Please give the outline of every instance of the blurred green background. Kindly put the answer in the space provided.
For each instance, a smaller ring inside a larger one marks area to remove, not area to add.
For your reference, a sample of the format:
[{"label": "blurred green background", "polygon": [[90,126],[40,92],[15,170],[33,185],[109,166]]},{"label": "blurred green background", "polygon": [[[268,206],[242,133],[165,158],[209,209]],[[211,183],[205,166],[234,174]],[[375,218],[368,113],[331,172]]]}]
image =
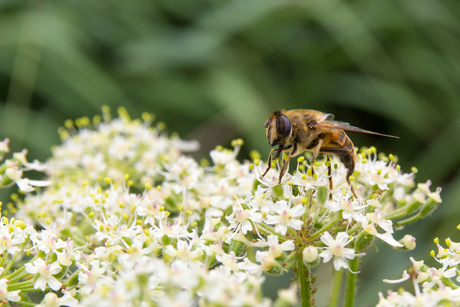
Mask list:
[{"label": "blurred green background", "polygon": [[[366,129],[400,136],[396,139],[350,133],[356,147],[374,145],[381,151],[398,155],[403,170],[409,171],[412,166],[418,167],[417,181],[433,180],[433,187],[443,186],[443,203],[433,215],[396,234],[397,239],[408,231],[417,237],[417,248],[414,252],[396,253],[382,243],[364,258],[356,306],[372,306],[378,301],[377,292],[390,288],[380,281],[384,278],[397,279],[410,263],[409,256],[428,259],[434,237],[460,239],[455,226],[460,223],[459,212],[460,164],[460,2],[420,0],[288,1],[257,0],[247,1],[190,0],[34,1],[2,0],[0,7],[0,138],[10,137],[12,150],[29,149],[29,159],[46,160],[50,155],[50,146],[60,143],[56,130],[66,119],[100,114],[101,105],[124,106],[134,118],[146,111],[155,113],[157,119],[166,123],[168,132],[177,131],[184,139],[198,139],[203,146],[198,156],[203,157],[218,144],[227,145],[233,138],[242,137],[246,142],[240,158],[247,158],[249,150],[258,149],[265,158],[269,151],[262,124],[275,109],[309,108],[335,114],[337,119]],[[329,285],[331,269],[317,270],[318,284],[317,306],[327,306],[323,293]],[[290,278],[269,279],[272,286],[287,287]],[[267,288],[267,296],[274,292]]]}]

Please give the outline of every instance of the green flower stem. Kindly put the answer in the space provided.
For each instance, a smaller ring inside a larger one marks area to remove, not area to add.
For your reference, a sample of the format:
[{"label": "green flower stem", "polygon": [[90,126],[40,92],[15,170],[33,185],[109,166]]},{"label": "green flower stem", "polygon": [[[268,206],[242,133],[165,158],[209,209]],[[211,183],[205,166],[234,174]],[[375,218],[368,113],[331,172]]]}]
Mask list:
[{"label": "green flower stem", "polygon": [[395,222],[394,221],[393,227],[406,225],[419,219],[420,219],[420,214],[417,214],[409,218]]},{"label": "green flower stem", "polygon": [[312,206],[312,199],[311,201],[312,196],[312,192],[310,189],[306,194],[305,192],[305,197],[307,201],[306,205],[305,203],[306,209],[304,215],[302,219],[304,222],[307,221],[308,221],[308,217],[310,212],[310,210]]},{"label": "green flower stem", "polygon": [[[1,261],[0,259],[0,266],[3,267],[4,267],[4,264],[7,259],[9,254],[5,253],[4,252],[3,256],[0,257]],[[2,272],[5,273],[5,272],[6,271]]]},{"label": "green flower stem", "polygon": [[298,252],[294,250],[294,251],[289,254],[283,264],[284,269],[288,270],[297,262],[292,259],[297,255],[298,255]]},{"label": "green flower stem", "polygon": [[352,234],[353,233],[359,229],[363,227],[361,223],[357,223],[347,231],[348,234]]},{"label": "green flower stem", "polygon": [[9,284],[8,286],[8,290],[10,291],[21,290],[21,292],[27,291],[29,289],[33,289],[33,291],[37,291],[38,290],[33,288],[35,280],[33,278],[32,280],[28,280],[26,281],[20,282],[13,284]]},{"label": "green flower stem", "polygon": [[35,306],[38,304],[30,302],[18,301],[19,302],[15,302],[15,304],[23,306]]},{"label": "green flower stem", "polygon": [[[14,263],[17,257],[19,256],[20,252],[17,252],[10,260],[6,266],[4,268],[4,272],[9,272],[10,269]],[[26,245],[28,241],[27,240],[22,244],[21,248],[21,252],[25,246]],[[15,271],[12,275],[14,274],[18,274],[15,272],[21,273],[17,271],[21,271],[19,270],[24,269],[24,267],[21,267],[21,268]],[[31,260],[31,262],[37,258],[35,256],[34,259]]]},{"label": "green flower stem", "polygon": [[403,217],[413,212],[408,212],[408,208],[410,207],[415,209],[418,210],[422,205],[420,202],[416,201],[410,204],[407,204],[390,213],[385,215],[384,217],[387,219],[391,219],[391,220]]},{"label": "green flower stem", "polygon": [[459,288],[452,280],[448,278],[442,277],[441,280],[443,283],[445,285],[452,288],[453,289],[457,289]]},{"label": "green flower stem", "polygon": [[64,287],[69,287],[74,286],[77,282],[78,284],[78,276],[81,272],[78,270],[77,269],[74,273],[67,278],[67,282],[63,283]]},{"label": "green flower stem", "polygon": [[359,264],[359,259],[360,258],[356,257],[355,258],[349,261],[349,272],[348,272],[346,289],[345,298],[345,307],[353,307],[354,305],[355,294],[356,294],[357,275]]},{"label": "green flower stem", "polygon": [[[74,230],[72,230],[72,240],[80,246],[84,246],[88,244],[88,243],[85,238],[85,236],[81,233],[80,229],[78,232]],[[88,220],[89,220],[89,217],[86,216]]]},{"label": "green flower stem", "polygon": [[285,241],[287,240],[286,236],[284,236],[278,233],[271,227],[263,223],[260,223],[256,225],[258,229],[259,230],[265,234],[273,234],[277,236],[278,236],[279,239],[284,242]]},{"label": "green flower stem", "polygon": [[293,237],[297,237],[297,233],[293,228],[289,227],[288,230],[289,234]]},{"label": "green flower stem", "polygon": [[339,300],[340,296],[341,286],[343,275],[344,270],[340,269],[339,271],[334,271],[334,276],[329,306],[332,307],[337,307],[338,305]]},{"label": "green flower stem", "polygon": [[[15,290],[20,290],[20,293],[36,293],[42,290],[38,289],[37,289],[32,286],[28,287],[26,287],[17,289]],[[45,291],[48,291],[53,290],[51,288],[47,287],[46,286]]]},{"label": "green flower stem", "polygon": [[6,163],[3,163],[0,167],[0,174],[4,174],[7,168],[7,167]]},{"label": "green flower stem", "polygon": [[311,240],[316,238],[326,231],[326,230],[330,228],[338,222],[341,219],[338,215],[327,224],[319,230],[310,236],[308,239]]},{"label": "green flower stem", "polygon": [[301,306],[304,307],[311,307],[311,300],[310,277],[310,270],[306,268],[301,255],[298,258],[297,262],[298,266],[297,277],[299,284],[299,288],[301,300]]},{"label": "green flower stem", "polygon": [[23,267],[21,267],[21,268],[17,270],[21,274],[15,274],[17,272],[14,272],[14,276],[13,275],[13,274],[11,275],[12,277],[8,277],[8,282],[11,283],[15,282],[31,274],[27,273],[29,272],[24,272],[25,268]]},{"label": "green flower stem", "polygon": [[402,217],[406,215],[407,215],[407,208],[408,204],[404,206],[400,208],[399,208],[392,212],[384,215],[384,218],[390,220]]}]

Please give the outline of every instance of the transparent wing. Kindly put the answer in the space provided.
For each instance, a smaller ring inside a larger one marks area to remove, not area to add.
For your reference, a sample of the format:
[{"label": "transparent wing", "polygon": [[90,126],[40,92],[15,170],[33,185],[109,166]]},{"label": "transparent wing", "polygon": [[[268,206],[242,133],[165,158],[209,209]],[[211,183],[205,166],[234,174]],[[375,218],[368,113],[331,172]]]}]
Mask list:
[{"label": "transparent wing", "polygon": [[371,131],[352,126],[349,123],[337,121],[329,121],[327,120],[316,124],[315,126],[319,128],[342,129],[340,130],[351,131],[361,133],[371,134],[376,135],[395,138],[399,138],[399,137],[391,135],[384,134]]}]

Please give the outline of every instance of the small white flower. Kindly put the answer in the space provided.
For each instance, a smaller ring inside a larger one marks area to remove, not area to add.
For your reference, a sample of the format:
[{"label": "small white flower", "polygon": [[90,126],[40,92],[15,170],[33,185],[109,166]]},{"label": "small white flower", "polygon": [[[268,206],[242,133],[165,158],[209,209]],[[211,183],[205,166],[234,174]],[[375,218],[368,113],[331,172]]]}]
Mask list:
[{"label": "small white flower", "polygon": [[45,296],[40,304],[36,305],[36,307],[40,307],[69,306],[77,306],[78,302],[78,300],[74,298],[68,293],[66,292],[63,297],[59,297],[54,293],[50,292],[45,295]]},{"label": "small white flower", "polygon": [[235,160],[235,154],[233,151],[227,150],[213,150],[209,152],[212,160],[215,165],[225,165]]},{"label": "small white flower", "polygon": [[321,252],[319,256],[323,258],[323,262],[325,263],[329,262],[334,257],[334,267],[337,272],[341,268],[349,269],[347,259],[355,259],[355,253],[354,249],[344,247],[354,238],[349,239],[349,235],[345,232],[339,232],[335,239],[331,236],[329,232],[325,232],[321,237],[321,241],[327,246],[325,251]]},{"label": "small white flower", "polygon": [[93,290],[97,288],[98,282],[104,274],[106,270],[104,266],[101,266],[99,260],[92,260],[90,263],[91,269],[90,269],[83,265],[77,264],[82,271],[78,274],[78,278],[81,289],[81,293],[88,294]]},{"label": "small white flower", "polygon": [[306,209],[304,206],[300,205],[295,206],[292,208],[284,199],[273,204],[270,204],[271,208],[277,215],[268,215],[266,219],[266,223],[271,225],[275,225],[275,230],[281,234],[285,235],[288,227],[290,227],[296,230],[300,230],[304,222],[297,218],[302,216]]},{"label": "small white flower", "polygon": [[40,277],[38,277],[34,285],[34,289],[41,289],[43,292],[46,288],[47,283],[51,289],[56,291],[60,289],[63,284],[53,276],[61,271],[62,269],[57,261],[51,264],[47,264],[43,259],[39,258],[30,263],[25,264],[25,268],[28,273],[33,274],[40,274]]},{"label": "small white flower", "polygon": [[261,265],[262,270],[267,271],[268,271],[272,268],[276,261],[274,257],[269,252],[265,251],[257,251],[256,254],[256,261],[262,264]]},{"label": "small white flower", "polygon": [[244,209],[238,200],[233,206],[233,213],[225,217],[230,223],[229,229],[234,229],[235,233],[241,230],[242,233],[245,234],[249,231],[252,231],[257,224],[262,222],[262,213],[258,212],[258,208],[252,207],[251,202],[249,202],[245,205],[249,207],[248,209]]},{"label": "small white flower", "polygon": [[6,300],[16,302],[21,300],[21,298],[19,295],[20,290],[12,291],[8,291],[7,286],[8,288],[7,280],[6,278],[2,278],[1,280],[0,278],[0,301],[2,301],[2,302]]},{"label": "small white flower", "polygon": [[166,246],[165,250],[165,254],[167,254],[173,257],[175,257],[181,260],[188,261],[193,261],[200,258],[204,253],[204,251],[200,249],[197,249],[197,245],[195,241],[191,241],[187,243],[186,241],[182,240],[178,240],[177,244],[177,248],[171,245]]},{"label": "small white flower", "polygon": [[9,228],[4,228],[0,230],[0,243],[1,241],[0,249],[0,253],[2,253],[6,250],[12,255],[20,251],[19,247],[17,247],[25,241],[26,240],[22,237],[17,236],[14,232],[10,233],[8,229]]},{"label": "small white flower", "polygon": [[[395,247],[403,247],[404,245],[395,240],[392,235],[393,231],[392,222],[391,220],[387,220],[381,217],[381,213],[380,210],[374,211],[376,212],[366,214],[366,216],[361,219],[362,226],[365,231],[371,235],[376,237],[382,240],[388,244]],[[384,233],[379,233],[374,225],[376,224],[386,232]]]},{"label": "small white flower", "polygon": [[360,206],[359,202],[355,199],[350,199],[350,195],[348,193],[344,195],[340,190],[339,192],[332,194],[332,200],[327,200],[324,207],[329,208],[333,212],[342,211],[342,217],[347,220],[349,224],[355,221],[359,221],[364,217],[362,212],[368,205],[362,205]]},{"label": "small white flower", "polygon": [[293,250],[295,249],[295,245],[293,241],[292,240],[288,240],[280,244],[279,245],[279,240],[278,236],[274,235],[270,235],[267,237],[267,241],[269,246],[269,253],[275,258],[279,257],[284,251],[288,251]]}]

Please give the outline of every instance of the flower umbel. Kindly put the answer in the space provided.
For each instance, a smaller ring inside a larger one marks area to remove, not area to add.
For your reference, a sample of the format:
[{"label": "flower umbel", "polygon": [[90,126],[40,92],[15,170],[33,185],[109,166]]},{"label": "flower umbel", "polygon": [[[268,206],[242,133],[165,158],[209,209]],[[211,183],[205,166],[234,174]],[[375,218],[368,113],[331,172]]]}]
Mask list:
[{"label": "flower umbel", "polygon": [[342,232],[338,233],[335,239],[331,236],[329,232],[325,232],[321,237],[321,241],[326,245],[326,250],[320,253],[319,257],[323,258],[323,262],[329,262],[333,257],[334,267],[336,271],[342,268],[348,269],[347,259],[355,259],[355,253],[354,249],[344,247],[354,239],[352,236],[351,240],[346,232]]},{"label": "flower umbel", "polygon": [[[316,160],[313,174],[305,156],[299,157],[295,173],[286,173],[282,182],[278,184],[279,172],[275,162],[263,180],[259,168],[267,168],[258,158],[252,163],[236,159],[243,140],[232,141],[232,150],[218,146],[211,152],[209,161],[199,162],[183,153],[197,148],[196,143],[165,135],[161,124],[151,128],[153,115],[143,113],[142,120],[132,120],[123,108],[115,119],[105,107],[102,116],[68,121],[61,133],[63,144],[55,147],[43,170],[41,163],[27,163],[24,151],[5,164],[4,185],[15,183],[30,191],[24,198],[12,197],[17,210],[13,218],[3,217],[0,224],[1,249],[5,266],[0,269],[0,299],[18,303],[30,293],[37,291],[47,291],[41,304],[90,306],[105,305],[122,306],[199,305],[214,306],[288,306],[298,303],[294,293],[298,291],[303,306],[311,306],[315,280],[312,270],[323,263],[331,262],[338,273],[345,269],[357,276],[357,257],[364,257],[376,238],[397,249],[415,248],[415,238],[398,233],[394,230],[428,215],[441,201],[440,190],[431,191],[430,183],[415,185],[413,173],[403,173],[393,159],[378,158],[374,149],[362,150],[359,154],[353,181],[358,197],[353,196],[345,179],[346,167],[334,156],[331,161]],[[279,298],[273,303],[261,293],[265,273],[280,275],[292,269],[297,273],[298,284],[280,292]],[[449,250],[440,250],[438,258],[443,264],[442,270],[426,272],[420,268],[420,275],[429,286],[442,282],[442,277],[451,276],[455,252],[453,241]],[[21,181],[22,172],[29,168],[45,171],[48,177],[44,182]],[[29,187],[41,185],[43,189],[32,191]],[[4,140],[0,153],[8,152]],[[449,261],[445,260],[448,253],[453,254]]]}]

